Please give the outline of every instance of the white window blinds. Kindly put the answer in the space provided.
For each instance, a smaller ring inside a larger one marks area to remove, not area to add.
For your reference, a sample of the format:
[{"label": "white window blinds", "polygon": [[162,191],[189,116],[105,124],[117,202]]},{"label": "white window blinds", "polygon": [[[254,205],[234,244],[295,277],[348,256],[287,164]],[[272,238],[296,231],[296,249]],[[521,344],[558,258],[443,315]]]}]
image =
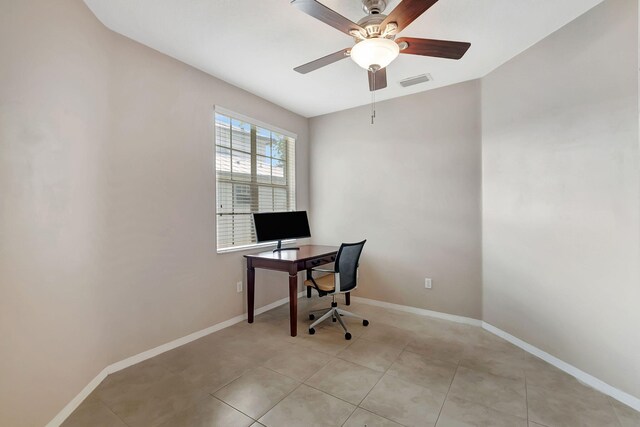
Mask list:
[{"label": "white window blinds", "polygon": [[257,243],[251,214],[256,212],[295,211],[295,137],[270,129],[264,125],[252,123],[250,119],[242,118],[235,118],[233,114],[222,113],[217,110],[215,116],[216,193],[217,203],[216,213],[217,223],[217,249],[222,250],[249,246]]}]

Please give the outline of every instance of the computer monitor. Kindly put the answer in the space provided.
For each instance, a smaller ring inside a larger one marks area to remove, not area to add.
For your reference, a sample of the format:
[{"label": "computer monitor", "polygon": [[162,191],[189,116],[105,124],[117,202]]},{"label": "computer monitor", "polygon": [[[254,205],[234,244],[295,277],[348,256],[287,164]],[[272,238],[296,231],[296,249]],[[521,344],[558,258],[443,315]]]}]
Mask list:
[{"label": "computer monitor", "polygon": [[253,219],[258,243],[273,241],[278,241],[277,248],[273,251],[292,250],[297,250],[300,248],[282,248],[282,240],[311,237],[309,225],[306,211],[296,211],[292,212],[283,212],[253,213]]}]

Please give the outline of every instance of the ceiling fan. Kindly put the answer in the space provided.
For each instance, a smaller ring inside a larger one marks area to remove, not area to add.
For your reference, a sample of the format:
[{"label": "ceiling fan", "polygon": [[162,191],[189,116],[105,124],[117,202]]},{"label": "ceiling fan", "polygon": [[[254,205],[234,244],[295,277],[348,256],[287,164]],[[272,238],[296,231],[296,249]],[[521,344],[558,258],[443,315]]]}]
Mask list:
[{"label": "ceiling fan", "polygon": [[352,48],[347,48],[294,68],[297,72],[305,74],[350,56],[360,66],[368,71],[370,92],[387,87],[386,67],[401,53],[459,60],[470,47],[470,43],[406,37],[395,39],[396,34],[403,30],[439,0],[403,0],[388,16],[382,13],[387,5],[387,0],[362,0],[364,10],[368,15],[355,23],[315,0],[291,0],[291,4],[311,16],[353,37],[356,43]]}]

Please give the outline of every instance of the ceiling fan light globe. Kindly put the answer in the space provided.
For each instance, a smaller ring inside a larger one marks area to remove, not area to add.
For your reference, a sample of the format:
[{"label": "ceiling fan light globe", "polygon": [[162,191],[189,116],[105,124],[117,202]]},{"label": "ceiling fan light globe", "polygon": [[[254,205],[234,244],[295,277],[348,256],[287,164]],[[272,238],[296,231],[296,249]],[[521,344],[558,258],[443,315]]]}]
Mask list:
[{"label": "ceiling fan light globe", "polygon": [[384,38],[373,38],[360,41],[351,49],[350,57],[361,67],[368,70],[375,66],[379,68],[384,68],[392,62],[399,54],[400,49],[396,43],[392,40]]}]

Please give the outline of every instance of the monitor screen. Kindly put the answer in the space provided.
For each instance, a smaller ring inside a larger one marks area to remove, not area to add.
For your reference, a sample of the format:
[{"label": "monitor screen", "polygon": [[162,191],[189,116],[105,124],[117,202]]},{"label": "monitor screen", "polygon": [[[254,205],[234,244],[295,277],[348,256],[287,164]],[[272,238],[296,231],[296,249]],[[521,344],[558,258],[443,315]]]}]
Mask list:
[{"label": "monitor screen", "polygon": [[264,242],[290,239],[311,237],[309,225],[306,211],[297,211],[294,212],[253,213],[253,218],[258,242]]}]

